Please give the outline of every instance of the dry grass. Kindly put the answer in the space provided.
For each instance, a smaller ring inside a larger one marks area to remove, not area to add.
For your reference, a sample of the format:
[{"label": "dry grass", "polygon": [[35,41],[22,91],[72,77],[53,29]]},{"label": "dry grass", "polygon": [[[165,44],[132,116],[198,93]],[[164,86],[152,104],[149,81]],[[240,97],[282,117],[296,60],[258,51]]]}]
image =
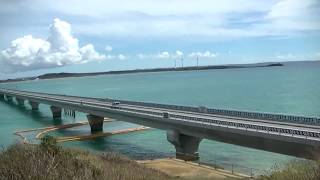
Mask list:
[{"label": "dry grass", "polygon": [[143,164],[147,167],[157,169],[171,176],[178,177],[182,178],[186,180],[227,180],[234,179],[232,180],[241,179],[245,179],[243,176],[232,174],[229,172],[222,170],[217,170],[211,167],[197,164],[198,163],[187,162],[181,161],[183,160],[169,159],[159,159],[155,160],[149,160],[139,161],[140,164]]},{"label": "dry grass", "polygon": [[[177,179],[181,180],[194,179],[200,180],[207,179],[200,176],[180,177],[172,177],[160,171],[146,167],[119,154],[113,153],[106,153],[101,155],[93,154],[77,149],[63,148],[57,145],[57,141],[52,137],[47,136],[43,137],[40,145],[17,144],[1,151],[0,152],[0,180],[4,179],[7,180],[98,180],[102,179],[113,180],[170,180]],[[212,180],[221,178],[212,177]],[[229,180],[234,178],[225,178]]]},{"label": "dry grass", "polygon": [[94,155],[87,152],[72,149],[56,148],[54,146],[46,147],[42,145],[38,146],[30,145],[25,145],[17,144],[19,145],[14,145],[4,150],[0,154],[0,179],[35,180],[45,179],[47,180],[56,179],[63,180],[67,179],[82,180],[98,179],[119,180],[148,180],[152,179],[157,180],[163,180],[170,179],[172,178],[158,171],[144,167],[129,159],[118,154],[108,153],[101,155]]},{"label": "dry grass", "polygon": [[297,160],[293,160],[287,164],[283,167],[282,167],[278,165],[274,166],[273,170],[271,171],[270,175],[268,175],[262,176],[257,179],[262,180],[320,180],[320,161],[314,162],[316,161]]}]

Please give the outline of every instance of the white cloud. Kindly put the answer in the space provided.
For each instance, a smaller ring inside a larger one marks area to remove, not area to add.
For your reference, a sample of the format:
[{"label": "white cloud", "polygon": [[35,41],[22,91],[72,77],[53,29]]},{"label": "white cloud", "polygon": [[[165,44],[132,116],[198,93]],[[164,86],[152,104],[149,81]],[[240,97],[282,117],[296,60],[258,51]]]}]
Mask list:
[{"label": "white cloud", "polygon": [[[161,52],[156,54],[147,54],[141,53],[137,54],[137,57],[140,59],[168,59],[172,58],[174,59],[181,58],[184,54],[182,51],[178,50],[177,49],[174,53],[170,53],[166,51]],[[219,55],[217,53],[213,53],[209,51],[199,51],[197,52],[193,52],[189,53],[186,57],[188,59],[192,59],[196,57],[203,58],[215,58]]]},{"label": "white cloud", "polygon": [[75,19],[74,26],[79,34],[90,35],[104,37],[166,37],[183,37],[188,36],[189,38],[204,39],[212,38],[211,41],[247,37],[283,36],[308,30],[320,30],[320,5],[319,0],[239,0],[236,2],[233,0],[185,0],[182,4],[181,0],[124,0],[120,1],[110,0],[93,0],[89,2],[76,0],[49,0],[30,3],[22,1],[18,3],[0,2],[0,12],[20,14],[20,9],[27,9],[31,12],[60,13],[68,16],[81,18],[81,20]]},{"label": "white cloud", "polygon": [[[37,3],[40,5],[32,8],[33,9],[42,11],[45,6],[47,11],[52,10],[64,13],[65,14],[78,15],[82,15],[96,17],[105,17],[106,15],[115,14],[121,12],[140,12],[152,15],[186,14],[212,13],[216,14],[228,12],[232,12],[236,13],[250,11],[262,11],[268,9],[275,0],[264,1],[258,0],[238,0],[236,4],[233,0],[226,0],[222,1],[218,0],[184,0],[183,3],[179,0],[156,0],[152,1],[148,0],[124,0],[120,1],[114,0],[92,0],[89,2],[86,1],[72,0],[65,1],[61,0],[46,0],[48,1]],[[78,6],[74,6],[75,3]]]},{"label": "white cloud", "polygon": [[215,53],[211,53],[210,51],[207,51],[203,52],[193,52],[188,55],[189,58],[193,58],[197,57],[202,58],[214,58],[218,55]]},{"label": "white cloud", "polygon": [[126,56],[122,54],[119,54],[118,57],[118,59],[122,60],[126,59]]},{"label": "white cloud", "polygon": [[177,50],[177,51],[173,53],[169,53],[168,51],[163,51],[159,53],[153,54],[147,54],[141,53],[137,54],[137,57],[140,59],[164,59],[177,58],[181,58],[183,56],[183,52],[179,50]]},{"label": "white cloud", "polygon": [[47,40],[35,38],[31,35],[25,36],[12,41],[10,47],[0,52],[0,65],[7,67],[1,69],[14,72],[19,71],[24,71],[45,68],[50,68],[74,64],[80,64],[85,63],[91,61],[98,61],[103,60],[107,57],[96,52],[92,44],[88,44],[82,47],[79,47],[78,39],[74,38],[71,33],[71,25],[64,21],[55,18],[53,23],[50,27],[50,32]]},{"label": "white cloud", "polygon": [[137,56],[139,59],[143,59],[147,58],[147,55],[142,53],[138,53],[140,54],[137,54]]},{"label": "white cloud", "polygon": [[289,54],[279,54],[275,56],[277,58],[275,59],[282,60],[293,60],[297,59],[297,56],[291,53],[287,53]]},{"label": "white cloud", "polygon": [[302,31],[315,30],[320,30],[320,0],[281,0],[274,4],[271,8],[268,13],[264,18],[264,23],[256,25],[256,31],[270,32],[274,35],[283,35],[291,33],[297,33]]},{"label": "white cloud", "polygon": [[[137,57],[140,59],[171,59],[169,58],[178,59],[176,58],[180,59],[184,54],[182,51],[178,50],[177,50],[173,53],[169,53],[168,51],[164,51],[156,54],[147,54],[141,53],[137,54]],[[203,58],[214,58],[218,55],[217,53],[213,53],[209,51],[202,51],[204,52],[199,51],[197,52],[192,52],[187,55],[186,58],[192,59],[196,57]]]},{"label": "white cloud", "polygon": [[107,56],[106,54],[106,59],[111,60],[112,59],[116,59],[117,57],[117,56],[109,54]]},{"label": "white cloud", "polygon": [[108,53],[109,52],[113,50],[112,46],[108,45],[105,47],[105,49]]},{"label": "white cloud", "polygon": [[294,53],[290,52],[288,53],[274,53],[276,54],[272,57],[269,58],[276,61],[296,61],[313,60],[320,60],[320,52],[304,53]]},{"label": "white cloud", "polygon": [[305,1],[297,0],[283,0],[279,1],[275,4],[272,7],[267,17],[271,19],[273,19],[281,17],[294,17],[302,13],[298,11],[305,11],[305,9],[311,4],[309,3],[313,0],[303,0]]},{"label": "white cloud", "polygon": [[170,54],[166,51],[160,53],[155,57],[162,59],[166,59],[170,58]]},{"label": "white cloud", "polygon": [[[89,22],[77,24],[79,31],[84,34],[104,35],[113,36],[151,37],[179,37],[183,36],[202,37],[214,37],[214,40],[246,37],[277,36],[289,35],[293,33],[301,33],[301,31],[316,30],[320,30],[320,5],[319,0],[272,0],[268,1],[254,0],[242,0],[235,2],[232,0],[219,1],[207,0],[201,0],[197,1],[187,0],[182,3],[178,0],[166,1],[157,1],[140,0],[136,1],[124,1],[127,3],[108,2],[108,7],[109,11],[90,2],[92,11],[79,11],[79,6],[73,11],[77,13],[90,13],[86,15],[98,18],[94,21]],[[66,11],[61,5],[60,11]],[[108,21],[99,17],[107,17]]]},{"label": "white cloud", "polygon": [[136,55],[139,59],[168,59],[172,56],[171,55],[169,52],[165,51],[162,52],[153,54],[140,53]]},{"label": "white cloud", "polygon": [[183,56],[183,52],[179,50],[176,51],[176,56]]}]

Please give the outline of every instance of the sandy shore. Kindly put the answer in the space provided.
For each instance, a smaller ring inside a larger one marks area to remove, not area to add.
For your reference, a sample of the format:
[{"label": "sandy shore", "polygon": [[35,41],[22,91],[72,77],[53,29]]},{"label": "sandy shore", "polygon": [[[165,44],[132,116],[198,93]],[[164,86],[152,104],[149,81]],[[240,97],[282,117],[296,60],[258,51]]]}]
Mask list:
[{"label": "sandy shore", "polygon": [[187,162],[180,160],[171,158],[168,158],[164,159],[148,160],[138,161],[139,164],[143,164],[147,167],[159,170],[171,176],[178,177],[180,177],[184,179],[203,180],[218,180],[235,179],[239,179],[248,178],[247,176],[238,174],[232,174],[231,172],[220,169],[214,169],[213,167],[202,165],[196,164],[198,163]]},{"label": "sandy shore", "polygon": [[[55,137],[58,143],[70,141],[78,141],[94,139],[100,137],[105,137],[120,134],[125,134],[133,132],[147,130],[152,128],[141,126],[139,127],[133,128],[129,128],[125,129],[105,132],[101,132],[93,134],[77,135],[71,136]],[[25,137],[24,133],[33,132],[37,133],[33,139],[38,139],[39,141],[42,137],[50,132],[63,129],[67,129],[81,126],[86,125],[90,124],[89,123],[88,121],[84,121],[82,122],[74,123],[55,126],[51,126],[42,128],[38,128],[23,130],[17,131],[13,133],[23,139],[23,143],[30,143],[26,136]],[[113,119],[105,118],[104,121],[105,123],[114,121]]]}]

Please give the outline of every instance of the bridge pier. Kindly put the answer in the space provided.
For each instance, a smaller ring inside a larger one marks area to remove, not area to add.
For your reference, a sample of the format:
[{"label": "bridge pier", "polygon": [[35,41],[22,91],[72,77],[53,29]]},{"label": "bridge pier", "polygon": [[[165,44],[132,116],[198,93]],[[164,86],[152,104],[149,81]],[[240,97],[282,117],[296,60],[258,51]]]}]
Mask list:
[{"label": "bridge pier", "polygon": [[18,98],[16,96],[16,100],[18,104],[18,105],[23,106],[24,104],[24,99]]},{"label": "bridge pier", "polygon": [[199,155],[198,151],[199,145],[202,139],[202,138],[195,137],[183,134],[176,130],[168,130],[167,133],[167,139],[170,143],[174,145],[176,150],[176,158],[188,161],[192,161],[197,160],[199,159]]},{"label": "bridge pier", "polygon": [[30,107],[31,105],[32,110],[34,110],[34,111],[39,109],[39,103],[37,102],[29,101]]},{"label": "bridge pier", "polygon": [[5,95],[6,97],[7,102],[8,101],[12,101],[12,96]]},{"label": "bridge pier", "polygon": [[90,114],[86,116],[88,117],[87,118],[89,122],[91,130],[92,133],[99,132],[103,131],[103,127],[104,117],[97,116]]},{"label": "bridge pier", "polygon": [[54,106],[51,106],[50,108],[52,112],[53,118],[54,119],[61,119],[62,109],[62,108]]},{"label": "bridge pier", "polygon": [[4,96],[6,96],[4,94],[0,94],[0,100],[4,100]]}]

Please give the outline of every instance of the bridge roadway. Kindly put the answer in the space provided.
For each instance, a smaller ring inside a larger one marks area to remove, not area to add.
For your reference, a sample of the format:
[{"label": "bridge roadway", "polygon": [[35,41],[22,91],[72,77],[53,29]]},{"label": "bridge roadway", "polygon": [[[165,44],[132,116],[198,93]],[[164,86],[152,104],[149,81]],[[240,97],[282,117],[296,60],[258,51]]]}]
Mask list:
[{"label": "bridge roadway", "polygon": [[[229,116],[225,115],[208,113],[204,111],[197,112],[175,109],[154,107],[146,105],[135,105],[140,103],[135,102],[96,98],[72,96],[34,92],[22,91],[6,89],[0,89],[0,98],[9,101],[14,97],[19,105],[24,105],[24,101],[28,100],[33,110],[38,110],[39,103],[50,105],[54,120],[60,118],[62,109],[69,109],[81,112],[87,113],[88,120],[93,133],[103,130],[103,118],[108,117],[123,121],[125,121],[165,130],[167,131],[167,140],[175,146],[177,158],[188,160],[195,160],[199,158],[198,149],[200,142],[204,138],[269,151],[311,159],[315,159],[319,156],[320,142],[320,125],[316,124],[306,124],[299,122],[288,122],[253,118]],[[319,118],[311,118],[313,122],[319,122]],[[114,104],[114,102],[122,102],[119,104]],[[298,118],[289,118],[292,119],[300,119]]]}]

